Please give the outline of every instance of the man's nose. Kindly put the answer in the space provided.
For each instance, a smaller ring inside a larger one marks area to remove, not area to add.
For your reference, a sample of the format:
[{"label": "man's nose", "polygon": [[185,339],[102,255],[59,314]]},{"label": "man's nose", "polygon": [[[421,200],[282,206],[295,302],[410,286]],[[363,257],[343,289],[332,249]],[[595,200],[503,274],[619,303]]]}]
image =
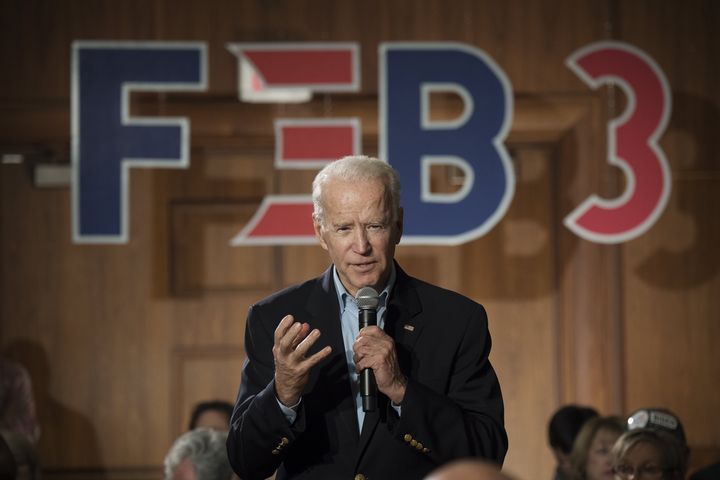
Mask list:
[{"label": "man's nose", "polygon": [[353,247],[356,253],[361,253],[363,254],[368,253],[371,247],[370,244],[367,231],[363,228],[358,228],[354,237],[354,242]]}]

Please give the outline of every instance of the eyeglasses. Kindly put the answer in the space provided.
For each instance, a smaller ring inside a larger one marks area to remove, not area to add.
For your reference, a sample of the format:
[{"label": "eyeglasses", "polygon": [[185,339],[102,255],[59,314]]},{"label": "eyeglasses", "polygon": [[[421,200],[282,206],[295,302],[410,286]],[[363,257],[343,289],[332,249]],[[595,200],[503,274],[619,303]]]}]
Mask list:
[{"label": "eyeglasses", "polygon": [[653,465],[645,466],[636,468],[630,465],[623,464],[613,467],[614,473],[623,480],[634,480],[642,478],[647,479],[661,479],[665,473],[672,470]]}]

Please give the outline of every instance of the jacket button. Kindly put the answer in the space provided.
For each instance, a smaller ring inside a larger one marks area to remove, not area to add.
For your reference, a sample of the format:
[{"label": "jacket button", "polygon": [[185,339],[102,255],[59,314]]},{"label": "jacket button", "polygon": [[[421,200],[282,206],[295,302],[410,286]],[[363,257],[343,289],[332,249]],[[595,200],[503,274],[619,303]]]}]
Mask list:
[{"label": "jacket button", "polygon": [[415,439],[413,439],[410,441],[410,445],[414,447],[416,447],[418,443]]},{"label": "jacket button", "polygon": [[419,442],[418,442],[416,446],[416,447],[418,450],[422,450],[423,448],[423,444]]},{"label": "jacket button", "polygon": [[423,448],[423,453],[429,453],[430,451],[431,450],[427,448]]},{"label": "jacket button", "polygon": [[405,434],[403,438],[404,438],[404,441],[409,442],[412,440],[412,436],[409,434]]},{"label": "jacket button", "polygon": [[289,444],[289,441],[287,437],[282,437],[281,441],[281,445],[283,445],[284,446]]},{"label": "jacket button", "polygon": [[366,477],[362,474],[359,473],[355,475],[354,480],[366,480]]}]

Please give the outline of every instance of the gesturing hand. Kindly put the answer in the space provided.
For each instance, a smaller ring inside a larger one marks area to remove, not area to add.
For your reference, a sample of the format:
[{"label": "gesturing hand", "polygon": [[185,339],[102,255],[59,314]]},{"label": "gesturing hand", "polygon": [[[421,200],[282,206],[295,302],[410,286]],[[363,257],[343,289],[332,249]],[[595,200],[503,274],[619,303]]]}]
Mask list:
[{"label": "gesturing hand", "polygon": [[407,383],[407,379],[401,372],[397,358],[394,340],[377,326],[369,326],[360,330],[358,336],[353,345],[354,359],[356,370],[359,374],[364,368],[371,368],[374,373],[378,389],[395,403],[399,405],[403,400]]},{"label": "gesturing hand", "polygon": [[332,348],[327,346],[310,357],[306,357],[309,348],[316,342],[321,332],[317,329],[310,331],[309,324],[296,322],[292,315],[287,315],[280,322],[274,333],[274,344],[272,349],[275,366],[275,388],[277,396],[281,403],[289,407],[297,404],[309,377],[309,373],[311,368],[331,353]]}]

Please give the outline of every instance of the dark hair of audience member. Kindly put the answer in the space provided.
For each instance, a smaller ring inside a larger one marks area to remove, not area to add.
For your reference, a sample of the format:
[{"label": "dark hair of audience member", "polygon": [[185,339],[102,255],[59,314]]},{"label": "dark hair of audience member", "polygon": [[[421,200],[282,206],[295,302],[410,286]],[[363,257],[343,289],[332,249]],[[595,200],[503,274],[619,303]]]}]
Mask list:
[{"label": "dark hair of audience member", "polygon": [[548,440],[549,444],[552,448],[556,448],[567,454],[571,452],[574,441],[583,424],[589,420],[598,416],[598,412],[594,408],[577,405],[566,405],[555,412],[551,418],[548,425]]},{"label": "dark hair of audience member", "polygon": [[234,405],[228,402],[221,400],[215,400],[211,401],[199,402],[194,408],[192,412],[188,428],[189,431],[204,425],[199,425],[200,416],[207,412],[216,412],[226,416],[227,420],[224,425],[223,429],[229,428],[229,421],[232,415]]}]

